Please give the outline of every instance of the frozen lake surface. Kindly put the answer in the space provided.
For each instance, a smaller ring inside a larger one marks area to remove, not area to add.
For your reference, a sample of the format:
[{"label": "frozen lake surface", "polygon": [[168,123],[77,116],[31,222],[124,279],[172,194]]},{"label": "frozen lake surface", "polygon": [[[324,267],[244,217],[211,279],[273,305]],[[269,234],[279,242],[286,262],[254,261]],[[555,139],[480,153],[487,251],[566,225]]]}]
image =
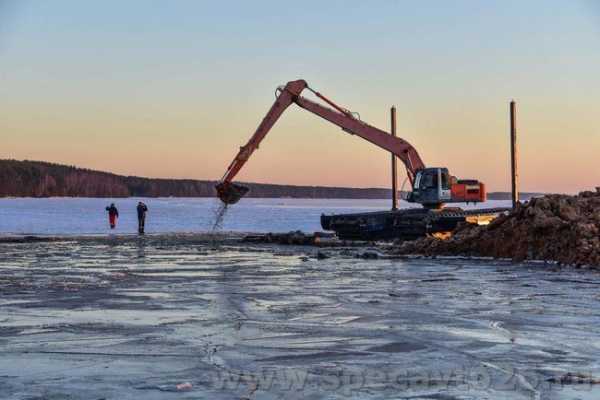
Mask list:
[{"label": "frozen lake surface", "polygon": [[[119,210],[120,216],[117,227],[112,233],[137,233],[137,218],[135,208],[139,200],[147,203],[149,210],[146,225],[146,233],[203,232],[210,230],[219,201],[213,198],[148,198],[144,199],[52,198],[39,199],[27,198],[16,198],[12,199],[0,199],[0,233],[54,235],[81,235],[110,233],[105,207],[113,201]],[[223,229],[230,231],[255,232],[285,232],[295,230],[310,232],[322,230],[320,223],[320,214],[349,213],[386,210],[390,208],[390,200],[302,199],[256,199],[248,198],[229,208],[224,218]],[[510,205],[510,201],[490,201],[478,207],[506,207]],[[416,206],[402,201],[401,207]],[[471,205],[464,208],[475,208]]]},{"label": "frozen lake surface", "polygon": [[[520,265],[490,261],[390,259],[363,260],[354,256],[361,249],[324,249],[331,258],[316,260],[314,248],[205,244],[171,236],[113,237],[42,243],[0,244],[0,399],[144,399],[153,400],[176,399],[403,399],[454,400],[477,399],[543,400],[600,399],[600,386],[590,384],[589,377],[600,378],[600,279],[597,273],[535,265]],[[581,382],[558,383],[552,379],[569,373],[582,374]]]}]

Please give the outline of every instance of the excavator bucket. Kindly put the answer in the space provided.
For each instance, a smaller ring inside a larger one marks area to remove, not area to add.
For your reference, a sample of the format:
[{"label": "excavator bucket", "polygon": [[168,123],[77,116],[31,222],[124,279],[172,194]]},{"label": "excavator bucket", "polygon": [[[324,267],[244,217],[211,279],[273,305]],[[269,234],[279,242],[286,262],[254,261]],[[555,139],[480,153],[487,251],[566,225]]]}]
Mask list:
[{"label": "excavator bucket", "polygon": [[248,193],[249,188],[241,185],[229,182],[221,182],[215,186],[217,193],[217,195],[222,202],[226,204],[234,204],[238,202],[242,197]]}]

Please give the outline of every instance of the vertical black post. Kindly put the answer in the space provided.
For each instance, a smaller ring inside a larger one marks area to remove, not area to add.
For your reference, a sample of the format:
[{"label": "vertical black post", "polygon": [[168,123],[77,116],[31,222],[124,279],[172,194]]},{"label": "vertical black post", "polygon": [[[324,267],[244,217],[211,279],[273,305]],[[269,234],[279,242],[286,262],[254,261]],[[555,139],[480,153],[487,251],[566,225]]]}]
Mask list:
[{"label": "vertical black post", "polygon": [[519,201],[518,180],[518,164],[517,160],[518,154],[517,143],[516,120],[516,105],[514,99],[510,103],[510,131],[511,153],[511,183],[512,205],[513,209],[516,208]]},{"label": "vertical black post", "polygon": [[[398,203],[398,199],[397,197],[398,193],[397,182],[397,162],[396,155],[392,153],[391,158],[391,165],[392,171],[391,175],[392,179],[392,210],[397,210]],[[391,135],[396,137],[396,110],[395,106],[391,106]]]}]

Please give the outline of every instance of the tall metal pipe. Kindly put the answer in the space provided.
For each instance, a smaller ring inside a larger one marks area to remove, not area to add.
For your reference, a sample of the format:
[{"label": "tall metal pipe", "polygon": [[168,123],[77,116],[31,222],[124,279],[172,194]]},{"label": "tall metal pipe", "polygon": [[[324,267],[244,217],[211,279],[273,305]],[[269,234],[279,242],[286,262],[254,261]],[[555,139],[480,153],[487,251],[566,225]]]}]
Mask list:
[{"label": "tall metal pipe", "polygon": [[512,205],[514,210],[519,202],[518,177],[518,152],[517,143],[516,120],[516,104],[513,99],[510,103],[510,132],[511,154],[511,183]]},{"label": "tall metal pipe", "polygon": [[[398,199],[397,197],[398,193],[397,182],[397,160],[395,154],[391,153],[391,167],[392,171],[391,175],[392,179],[392,210],[397,210],[398,203]],[[391,119],[391,135],[396,137],[396,110],[395,106],[392,106],[390,111],[391,111],[390,115]]]}]

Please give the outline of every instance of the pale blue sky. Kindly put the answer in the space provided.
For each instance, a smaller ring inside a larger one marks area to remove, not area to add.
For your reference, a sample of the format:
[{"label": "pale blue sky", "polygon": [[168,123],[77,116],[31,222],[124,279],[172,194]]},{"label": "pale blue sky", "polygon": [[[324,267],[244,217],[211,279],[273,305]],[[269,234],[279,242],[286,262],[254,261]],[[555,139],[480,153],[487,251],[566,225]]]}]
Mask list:
[{"label": "pale blue sky", "polygon": [[[600,145],[598,106],[600,102],[600,1],[257,1],[222,2],[204,1],[0,1],[0,157],[43,159],[132,174],[169,177],[219,178],[239,145],[246,141],[272,102],[275,86],[300,77],[345,106],[360,111],[364,120],[387,129],[389,105],[395,104],[399,110],[400,134],[415,145],[428,165],[447,165],[456,175],[482,179],[494,190],[508,189],[507,171],[506,112],[511,97],[519,102],[524,190],[574,191],[600,184],[597,156]],[[369,186],[383,186],[388,184],[388,157],[371,145],[341,135],[337,129],[295,109],[286,114],[240,177],[246,180],[288,183]],[[118,149],[104,146],[107,142],[119,142]]]}]

